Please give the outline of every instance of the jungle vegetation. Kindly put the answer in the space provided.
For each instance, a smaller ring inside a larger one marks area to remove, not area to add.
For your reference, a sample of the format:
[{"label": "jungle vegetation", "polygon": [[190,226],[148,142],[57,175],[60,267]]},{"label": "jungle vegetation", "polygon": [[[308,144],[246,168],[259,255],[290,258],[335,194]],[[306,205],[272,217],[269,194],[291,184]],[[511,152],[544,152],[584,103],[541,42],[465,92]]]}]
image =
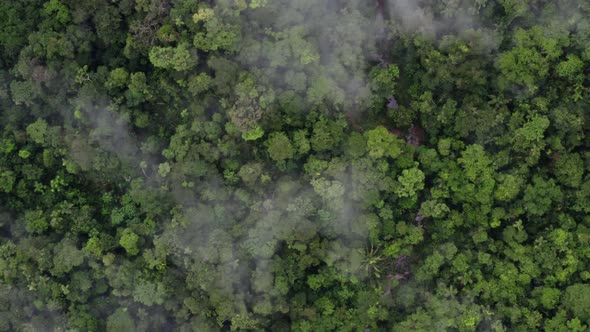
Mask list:
[{"label": "jungle vegetation", "polygon": [[590,1],[579,0],[1,0],[0,5],[0,331],[579,331],[590,331],[590,135]]}]

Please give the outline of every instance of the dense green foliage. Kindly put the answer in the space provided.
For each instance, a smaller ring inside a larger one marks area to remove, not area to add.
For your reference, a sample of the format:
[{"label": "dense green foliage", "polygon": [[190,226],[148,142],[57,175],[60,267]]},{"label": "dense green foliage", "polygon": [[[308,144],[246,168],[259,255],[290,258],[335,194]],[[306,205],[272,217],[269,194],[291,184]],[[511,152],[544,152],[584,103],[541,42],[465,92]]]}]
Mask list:
[{"label": "dense green foliage", "polygon": [[0,12],[0,331],[64,330],[73,331],[538,331],[589,331],[590,325],[590,141],[585,132],[590,129],[590,3],[586,0],[378,0],[374,1],[250,0],[2,0]]}]

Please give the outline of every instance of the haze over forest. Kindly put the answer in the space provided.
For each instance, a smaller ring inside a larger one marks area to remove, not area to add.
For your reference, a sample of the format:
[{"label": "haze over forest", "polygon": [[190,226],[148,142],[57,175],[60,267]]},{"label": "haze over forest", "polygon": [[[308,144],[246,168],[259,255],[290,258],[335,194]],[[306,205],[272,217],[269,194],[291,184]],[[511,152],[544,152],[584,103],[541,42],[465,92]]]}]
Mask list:
[{"label": "haze over forest", "polygon": [[590,137],[590,1],[580,0],[0,0],[0,331],[365,331],[523,331],[590,332]]}]

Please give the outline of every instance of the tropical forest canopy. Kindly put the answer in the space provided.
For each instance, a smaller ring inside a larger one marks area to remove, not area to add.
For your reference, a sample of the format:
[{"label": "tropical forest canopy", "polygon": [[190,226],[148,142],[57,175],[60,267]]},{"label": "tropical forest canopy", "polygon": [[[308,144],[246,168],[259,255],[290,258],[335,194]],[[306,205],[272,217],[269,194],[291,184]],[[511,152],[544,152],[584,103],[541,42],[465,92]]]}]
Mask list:
[{"label": "tropical forest canopy", "polygon": [[1,0],[0,13],[0,331],[589,331],[590,323],[590,136],[590,1],[579,0]]}]

